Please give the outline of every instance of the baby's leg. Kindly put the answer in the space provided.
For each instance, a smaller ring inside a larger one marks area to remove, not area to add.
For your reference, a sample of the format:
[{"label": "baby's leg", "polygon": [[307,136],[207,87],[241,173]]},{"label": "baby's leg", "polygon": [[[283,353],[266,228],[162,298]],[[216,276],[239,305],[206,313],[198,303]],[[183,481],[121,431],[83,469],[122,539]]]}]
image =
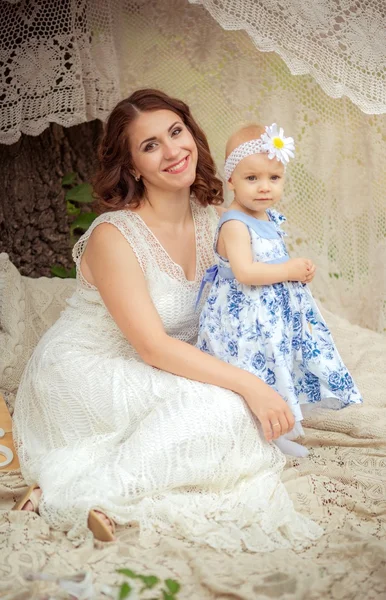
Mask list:
[{"label": "baby's leg", "polygon": [[300,457],[304,457],[308,456],[309,452],[305,447],[301,445],[294,441],[299,438],[304,437],[304,431],[302,426],[301,421],[296,421],[294,426],[292,430],[284,435],[280,436],[275,442],[278,447],[283,453],[291,456]]},{"label": "baby's leg", "polygon": [[306,457],[309,453],[308,449],[301,445],[296,442],[292,441],[285,436],[281,436],[274,441],[278,448],[285,454],[296,457]]}]

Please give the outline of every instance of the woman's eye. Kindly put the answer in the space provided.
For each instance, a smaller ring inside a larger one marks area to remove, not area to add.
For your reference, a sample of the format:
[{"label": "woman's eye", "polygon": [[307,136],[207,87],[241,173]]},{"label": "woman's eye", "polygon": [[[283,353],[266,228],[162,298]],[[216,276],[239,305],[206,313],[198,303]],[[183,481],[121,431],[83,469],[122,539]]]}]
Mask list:
[{"label": "woman's eye", "polygon": [[175,136],[179,134],[180,132],[181,134],[182,128],[178,127],[179,128],[174,129],[172,133],[172,136]]},{"label": "woman's eye", "polygon": [[147,144],[144,149],[145,152],[147,152],[153,149],[154,149],[155,145],[155,144],[156,143],[152,142],[148,144]]}]

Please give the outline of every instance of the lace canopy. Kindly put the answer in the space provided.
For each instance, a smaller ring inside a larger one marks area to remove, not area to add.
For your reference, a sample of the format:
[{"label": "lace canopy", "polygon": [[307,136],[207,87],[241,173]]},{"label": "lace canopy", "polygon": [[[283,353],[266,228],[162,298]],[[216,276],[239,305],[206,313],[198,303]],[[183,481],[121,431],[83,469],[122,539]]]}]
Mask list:
[{"label": "lace canopy", "polygon": [[288,217],[291,255],[311,257],[320,267],[312,287],[315,295],[331,310],[359,324],[380,331],[386,330],[386,153],[386,84],[386,5],[384,0],[293,0],[284,3],[279,0],[114,0],[73,0],[69,3],[40,0],[1,0],[0,80],[0,143],[14,144],[22,134],[39,135],[52,121],[67,127],[94,118],[104,119],[117,101],[139,87],[157,87],[186,100],[207,134],[219,171],[223,173],[225,140],[242,122],[279,123],[296,142],[296,158],[287,169],[286,197],[280,208]]},{"label": "lace canopy", "polygon": [[[187,1],[111,0],[107,3],[102,0],[75,0],[71,3],[31,0],[2,0],[1,71],[2,89],[0,100],[3,107],[0,120],[1,143],[14,143],[22,132],[36,136],[52,121],[68,126],[95,118],[104,118],[121,96],[121,60],[125,52],[124,45],[128,43],[129,56],[135,15],[141,14],[146,19],[148,3],[154,6],[155,20],[147,23],[150,30],[166,21],[180,31],[175,11],[186,13],[186,19],[192,21],[198,12],[188,8]],[[386,113],[386,73],[385,66],[386,6],[383,0],[312,0],[294,0],[286,3],[276,0],[188,0],[203,5],[224,30],[245,30],[261,52],[277,52],[293,74],[310,74],[331,98],[347,96],[366,114]],[[197,57],[199,61],[200,30],[190,29],[191,35],[197,36]],[[221,61],[221,49],[217,47],[217,59]],[[202,45],[201,53],[211,50]]]},{"label": "lace canopy", "polygon": [[286,63],[292,74],[310,74],[331,98],[347,96],[365,113],[378,114],[386,112],[386,72],[385,68],[386,6],[384,0],[311,0],[293,0],[286,2],[278,0],[188,0],[192,2],[203,5],[217,22],[226,30],[245,30],[260,51],[277,53]]}]

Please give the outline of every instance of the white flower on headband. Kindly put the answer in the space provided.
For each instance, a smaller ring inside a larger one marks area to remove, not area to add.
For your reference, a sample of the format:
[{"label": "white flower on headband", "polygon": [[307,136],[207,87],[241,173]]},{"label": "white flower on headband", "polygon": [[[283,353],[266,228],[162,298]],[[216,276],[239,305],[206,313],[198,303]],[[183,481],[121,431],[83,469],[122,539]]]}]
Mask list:
[{"label": "white flower on headband", "polygon": [[275,123],[270,126],[265,126],[266,133],[261,135],[262,145],[263,149],[268,152],[268,158],[273,159],[274,157],[285,165],[289,162],[290,158],[294,158],[294,153],[295,147],[293,137],[285,137],[284,134],[283,128],[279,128]]}]

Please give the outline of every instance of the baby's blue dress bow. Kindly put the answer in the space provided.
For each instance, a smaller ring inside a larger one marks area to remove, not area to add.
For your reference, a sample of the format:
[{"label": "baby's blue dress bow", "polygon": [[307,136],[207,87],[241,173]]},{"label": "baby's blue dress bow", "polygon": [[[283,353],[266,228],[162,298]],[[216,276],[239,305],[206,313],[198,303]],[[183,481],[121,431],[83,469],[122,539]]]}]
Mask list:
[{"label": "baby's blue dress bow", "polygon": [[218,274],[221,278],[230,279],[234,279],[234,275],[231,269],[223,266],[218,267],[218,265],[214,264],[206,270],[202,279],[200,287],[195,305],[195,311],[198,306],[204,289],[206,284],[209,283],[213,284]]}]

